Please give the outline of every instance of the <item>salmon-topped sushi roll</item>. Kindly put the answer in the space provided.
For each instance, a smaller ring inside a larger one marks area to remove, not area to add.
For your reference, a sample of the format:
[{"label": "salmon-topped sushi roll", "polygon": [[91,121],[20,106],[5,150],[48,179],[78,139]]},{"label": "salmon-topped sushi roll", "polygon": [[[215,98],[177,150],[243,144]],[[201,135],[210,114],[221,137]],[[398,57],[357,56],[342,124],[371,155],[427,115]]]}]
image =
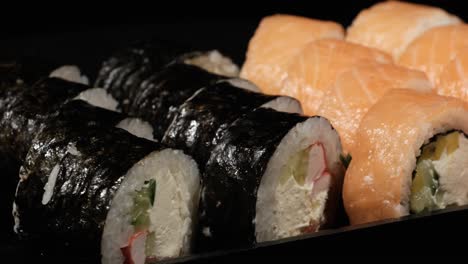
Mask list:
[{"label": "salmon-topped sushi roll", "polygon": [[396,60],[411,42],[426,31],[434,27],[446,25],[459,24],[463,21],[439,8],[417,4],[407,3],[396,1],[386,1],[374,5],[371,7],[360,12],[351,25],[347,30],[347,36],[346,40],[389,52]]},{"label": "salmon-topped sushi roll", "polygon": [[352,147],[355,141],[355,134],[361,120],[371,106],[388,90],[394,88],[406,88],[420,90],[431,90],[432,86],[424,73],[419,71],[411,70],[393,65],[373,63],[374,64],[362,65],[358,66],[339,75],[328,90],[323,99],[317,114],[327,118],[339,132],[342,142],[344,151],[348,153],[352,153]]},{"label": "salmon-topped sushi roll", "polygon": [[468,25],[458,25],[439,27],[429,30],[410,44],[407,49],[402,55],[398,62],[400,64],[407,67],[424,71],[434,84],[438,82],[438,78],[446,64],[455,57],[460,50],[468,46]]},{"label": "salmon-topped sushi roll", "polygon": [[257,85],[264,92],[270,94],[277,94],[280,90],[282,80],[287,76],[286,68],[289,63],[291,57],[299,52],[308,43],[315,40],[325,38],[344,39],[344,30],[342,26],[334,22],[323,21],[296,16],[279,14],[277,15],[269,16],[262,19],[254,35],[249,43],[246,56],[246,60],[241,72],[241,77],[248,79]]},{"label": "salmon-topped sushi roll", "polygon": [[437,88],[438,93],[442,95],[456,97],[465,101],[468,101],[468,46],[465,48],[460,50],[460,52],[456,55],[454,59],[449,62],[444,68],[442,72],[438,77]]},{"label": "salmon-topped sushi roll", "polygon": [[293,58],[288,70],[288,76],[283,83],[282,93],[290,96],[295,97],[301,101],[304,112],[308,115],[312,115],[316,114],[322,98],[328,88],[340,73],[361,64],[367,64],[372,62],[385,63],[392,63],[392,58],[387,54],[378,50],[365,47],[361,45],[349,43],[342,40],[323,39],[315,41],[305,46],[303,50]]},{"label": "salmon-topped sushi roll", "polygon": [[429,212],[455,205],[468,205],[468,104],[456,98],[442,96],[429,92],[420,92],[408,89],[393,89],[388,92],[371,108],[363,119],[358,130],[352,159],[345,176],[343,197],[346,210],[352,224],[358,224],[425,212]]}]

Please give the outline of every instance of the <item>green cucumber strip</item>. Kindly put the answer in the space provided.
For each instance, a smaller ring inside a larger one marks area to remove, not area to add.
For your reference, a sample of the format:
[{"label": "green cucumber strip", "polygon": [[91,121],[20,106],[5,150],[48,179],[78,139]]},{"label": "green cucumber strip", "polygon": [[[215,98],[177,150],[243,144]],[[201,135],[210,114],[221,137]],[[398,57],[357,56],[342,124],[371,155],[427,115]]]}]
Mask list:
[{"label": "green cucumber strip", "polygon": [[133,207],[131,213],[131,225],[133,225],[137,231],[145,230],[149,227],[150,223],[150,219],[148,213],[148,211],[154,204],[156,188],[156,180],[152,179],[144,182],[145,185],[139,190],[134,192],[133,201]]}]

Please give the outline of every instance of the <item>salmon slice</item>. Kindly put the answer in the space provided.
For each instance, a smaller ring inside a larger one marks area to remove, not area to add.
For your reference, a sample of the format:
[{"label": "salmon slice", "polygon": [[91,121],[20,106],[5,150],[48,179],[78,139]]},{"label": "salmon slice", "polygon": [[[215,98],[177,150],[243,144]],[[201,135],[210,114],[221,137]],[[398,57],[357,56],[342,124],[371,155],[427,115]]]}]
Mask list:
[{"label": "salmon slice", "polygon": [[454,130],[468,132],[468,106],[464,101],[451,97],[440,96],[432,92],[420,92],[409,89],[391,89],[375,104],[369,110],[362,120],[356,135],[356,144],[353,150],[352,160],[346,173],[343,190],[343,196],[345,208],[352,224],[358,224],[403,216],[409,214],[409,202],[413,171],[416,166],[417,158],[420,154],[420,148],[436,134]]},{"label": "salmon slice", "polygon": [[282,87],[281,94],[288,95],[296,98],[301,101],[305,114],[310,115],[316,114],[322,98],[326,91],[340,73],[360,64],[366,64],[371,62],[386,63],[392,63],[392,58],[387,54],[381,51],[354,44],[342,40],[325,39],[312,42],[306,45],[302,51],[293,58],[288,69],[288,76],[284,81]]},{"label": "salmon slice", "polygon": [[347,31],[347,36],[346,40],[382,50],[388,52],[396,60],[411,42],[426,31],[434,27],[446,25],[459,24],[463,22],[457,17],[448,13],[442,9],[423,5],[393,1],[387,1],[376,4],[371,7],[360,12]]},{"label": "salmon slice", "polygon": [[339,75],[327,91],[317,112],[318,115],[326,117],[332,124],[335,129],[339,132],[344,151],[352,154],[352,147],[355,143],[355,135],[362,117],[367,113],[368,109],[390,89],[395,88],[405,88],[428,91],[432,90],[432,85],[424,73],[393,65],[386,64],[371,63],[367,65],[358,66]]},{"label": "salmon slice", "polygon": [[466,49],[461,49],[459,53],[445,66],[442,72],[439,76],[437,86],[437,92],[442,95],[456,97],[465,101],[468,101],[468,48],[464,48]]},{"label": "salmon slice", "polygon": [[287,77],[286,68],[291,57],[298,53],[307,43],[319,39],[327,38],[344,39],[344,30],[342,26],[334,22],[323,21],[296,16],[279,14],[277,15],[269,16],[262,19],[254,35],[249,43],[245,61],[241,73],[241,77],[249,80],[256,84],[264,93],[271,94],[278,94],[280,90],[280,85],[286,75]]},{"label": "salmon slice", "polygon": [[422,35],[411,43],[399,59],[398,63],[402,65],[413,69],[417,69],[425,72],[434,84],[438,83],[438,78],[446,64],[450,62],[460,50],[468,46],[468,25],[454,25],[452,26],[448,26],[433,28]]}]

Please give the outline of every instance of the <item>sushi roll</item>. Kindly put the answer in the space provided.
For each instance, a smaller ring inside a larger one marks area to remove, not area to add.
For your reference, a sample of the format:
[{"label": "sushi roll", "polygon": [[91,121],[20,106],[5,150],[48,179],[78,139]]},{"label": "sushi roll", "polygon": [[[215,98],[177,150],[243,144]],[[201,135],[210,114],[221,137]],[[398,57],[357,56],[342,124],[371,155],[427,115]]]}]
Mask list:
[{"label": "sushi roll", "polygon": [[[54,78],[49,78],[41,80],[31,87],[19,76],[20,82],[12,86],[6,86],[1,89],[0,94],[0,156],[3,156],[5,162],[2,168],[2,188],[0,206],[6,213],[1,215],[11,216],[12,204],[15,187],[19,179],[18,175],[20,168],[24,161],[33,139],[44,124],[46,119],[66,102],[75,98],[90,98],[90,101],[100,105],[115,105],[115,101],[109,96],[105,96],[105,91],[98,89],[90,89],[90,87]],[[4,227],[8,230],[5,233],[12,231],[11,217],[4,218],[9,223]]]},{"label": "sushi roll", "polygon": [[332,124],[335,129],[339,132],[343,147],[344,153],[352,153],[352,149],[355,142],[355,135],[361,120],[371,106],[377,102],[388,90],[395,88],[405,88],[426,91],[432,90],[433,88],[431,83],[423,72],[409,69],[390,64],[369,63],[364,65],[359,65],[338,75],[336,79],[328,89],[323,98],[317,113],[319,115],[327,118]]},{"label": "sushi roll", "polygon": [[343,195],[345,208],[352,224],[359,224],[424,212],[429,212],[451,206],[468,204],[468,176],[467,172],[468,160],[468,105],[459,99],[441,96],[428,92],[420,92],[408,89],[393,89],[386,93],[368,112],[361,122],[358,132],[352,160],[345,176]]},{"label": "sushi roll", "polygon": [[50,240],[63,242],[71,257],[85,253],[90,255],[101,254],[103,263],[143,263],[147,260],[158,260],[180,256],[190,252],[192,232],[199,194],[199,175],[196,163],[188,156],[177,150],[165,149],[155,142],[134,136],[119,128],[104,128],[100,126],[83,126],[82,122],[61,119],[56,122],[52,118],[36,137],[21,170],[14,206],[15,230],[22,238],[37,239],[45,243]]},{"label": "sushi roll", "polygon": [[55,78],[46,78],[38,82],[31,87],[21,87],[15,86],[5,89],[2,94],[7,97],[1,99],[2,103],[2,110],[3,115],[0,121],[0,147],[17,159],[22,161],[30,147],[30,143],[35,134],[48,116],[69,100],[78,99],[85,100],[91,104],[114,110],[117,104],[115,100],[102,89],[89,87],[84,85]]},{"label": "sushi roll", "polygon": [[199,227],[197,231],[197,251],[204,251],[217,249],[250,246],[256,242],[263,242],[313,232],[333,224],[339,205],[343,168],[340,160],[341,144],[337,133],[326,119],[319,117],[307,117],[294,114],[279,112],[266,108],[258,108],[235,121],[226,130],[208,160],[202,182]]},{"label": "sushi roll", "polygon": [[163,138],[162,142],[168,146],[184,150],[188,154],[193,156],[202,170],[209,157],[213,147],[217,145],[218,141],[229,124],[242,115],[258,107],[262,107],[271,108],[280,111],[298,113],[302,112],[299,102],[293,98],[281,96],[270,96],[245,90],[229,81],[221,81],[213,85],[201,89],[179,107]]},{"label": "sushi roll", "polygon": [[309,43],[315,40],[327,38],[340,39],[344,39],[344,30],[342,26],[335,22],[318,20],[297,16],[281,14],[264,17],[260,22],[256,30],[254,35],[249,42],[245,60],[240,76],[251,81],[257,85],[264,93],[276,95],[281,94],[282,81],[288,74],[287,67],[291,61],[291,58],[300,53],[301,49]]},{"label": "sushi roll", "polygon": [[103,62],[93,86],[104,88],[118,100],[122,107],[129,103],[124,101],[128,100],[129,94],[134,88],[138,86],[140,81],[148,77],[152,74],[158,71],[164,66],[186,50],[184,47],[177,47],[173,44],[160,40],[155,39],[148,41],[140,41],[123,50],[118,51]]},{"label": "sushi roll", "polygon": [[143,82],[139,88],[129,111],[130,115],[141,118],[147,121],[153,126],[154,132],[153,137],[158,140],[161,140],[173,117],[173,115],[179,106],[181,105],[198,90],[204,87],[219,81],[222,77],[208,72],[198,67],[182,63],[174,63],[162,69],[159,73],[152,76]]},{"label": "sushi roll", "polygon": [[[101,126],[110,127],[115,126],[124,129],[137,136],[144,136],[152,133],[151,127],[146,123],[136,118],[130,118],[120,113],[93,106],[81,100],[74,100],[65,104],[55,112],[51,113],[40,129],[47,125],[48,122],[54,122],[54,125],[63,124],[73,122],[82,127],[88,127]],[[11,216],[12,206],[14,199],[16,186],[18,186],[20,166],[23,164],[18,159],[14,159],[11,155],[1,154],[1,162],[5,162],[2,172],[2,180],[3,184],[0,186],[1,190],[0,215],[9,217],[1,217],[0,222],[7,222],[1,227],[6,229],[5,233],[10,234],[13,232],[13,217]],[[35,134],[40,132],[36,130]]]},{"label": "sushi roll", "polygon": [[95,86],[104,88],[119,101],[119,109],[124,112],[128,112],[130,107],[140,90],[140,85],[146,80],[160,71],[169,64],[178,63],[191,65],[202,68],[213,73],[228,76],[237,76],[239,71],[236,65],[228,58],[224,56],[216,50],[204,52],[189,52],[187,48],[179,46],[159,40],[148,41],[140,42],[124,50],[117,53],[104,62],[96,80]]},{"label": "sushi roll", "polygon": [[468,44],[468,25],[463,24],[459,25],[455,25],[439,27],[434,28],[426,32],[412,42],[401,56],[397,62],[401,65],[413,69],[424,71],[435,86],[438,84],[439,78],[444,68],[449,62],[457,57],[465,49]]},{"label": "sushi roll", "polygon": [[384,1],[360,12],[348,29],[346,40],[351,42],[360,44],[382,50],[392,55],[396,61],[410,44],[414,40],[430,29],[441,26],[459,24],[463,22],[458,17],[454,16],[439,8],[424,5],[394,1]]},{"label": "sushi roll", "polygon": [[[3,118],[16,97],[29,85],[31,85],[42,77],[47,76],[54,65],[31,57],[23,57],[15,60],[3,61],[0,62],[0,118]],[[13,199],[18,180],[19,170],[21,166],[21,162],[19,158],[11,153],[11,149],[8,142],[3,142],[7,145],[0,145],[0,171],[2,184],[0,186],[0,233],[2,234],[0,241],[10,241],[14,237],[13,230],[13,217],[11,216]]]},{"label": "sushi roll", "polygon": [[360,65],[372,63],[392,64],[392,58],[387,54],[383,52],[356,44],[349,43],[342,40],[326,39],[315,41],[306,45],[301,52],[294,57],[288,67],[288,75],[283,84],[282,93],[296,98],[300,100],[305,114],[310,115],[315,115],[323,97],[329,87],[340,73]]}]

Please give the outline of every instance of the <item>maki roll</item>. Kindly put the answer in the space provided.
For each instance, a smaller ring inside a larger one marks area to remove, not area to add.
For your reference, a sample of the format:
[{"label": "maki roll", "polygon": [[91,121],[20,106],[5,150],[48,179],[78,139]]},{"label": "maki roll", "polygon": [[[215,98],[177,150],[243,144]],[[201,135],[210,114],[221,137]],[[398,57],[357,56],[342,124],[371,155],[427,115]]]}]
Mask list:
[{"label": "maki roll", "polygon": [[[129,106],[128,111],[133,114],[136,111],[146,111],[146,109],[140,109],[140,103],[144,107],[151,101],[157,100],[152,103],[151,109],[158,108],[158,103],[163,107],[167,107],[164,102],[168,94],[176,94],[170,98],[168,106],[177,107],[192,95],[198,89],[222,79],[233,79],[237,80],[238,68],[229,58],[225,57],[215,50],[204,52],[190,52],[177,57],[170,63],[158,71],[142,81],[139,85],[130,90],[128,94],[128,102]],[[150,97],[146,98],[149,91]]]},{"label": "maki roll", "polygon": [[33,139],[47,118],[65,102],[74,98],[90,98],[92,102],[97,104],[108,105],[114,101],[111,97],[107,97],[104,90],[100,89],[91,89],[87,86],[69,82],[60,79],[52,78],[40,81],[31,87],[26,83],[22,81],[21,76],[18,77],[19,82],[14,85],[10,85],[3,87],[0,91],[0,156],[3,157],[1,166],[2,176],[1,197],[0,206],[1,214],[6,217],[1,219],[7,223],[1,226],[5,228],[7,234],[11,232],[13,226],[11,214],[15,188],[19,180],[18,173]]},{"label": "maki roll", "polygon": [[[120,127],[138,136],[145,136],[152,133],[151,127],[146,123],[138,119],[128,117],[120,113],[93,106],[81,100],[74,100],[65,104],[57,111],[51,114],[47,119],[52,121],[56,127],[59,124],[63,125],[69,122],[74,122],[82,128],[87,128],[97,126],[106,126],[110,127],[115,126]],[[0,220],[3,224],[2,226],[7,234],[11,234],[13,230],[13,218],[11,214],[15,194],[15,190],[19,180],[19,169],[22,164],[19,160],[15,159],[10,155],[2,154],[0,156],[4,166],[2,173],[3,177],[2,179],[1,192],[2,198],[0,204],[0,215],[11,217],[2,217]],[[43,122],[47,123],[48,121]]]},{"label": "maki roll", "polygon": [[225,248],[250,246],[256,242],[268,241],[312,232],[333,224],[340,199],[340,189],[343,173],[343,167],[340,161],[341,147],[339,136],[327,120],[321,117],[307,117],[294,114],[280,112],[265,108],[258,108],[235,121],[225,131],[211,155],[207,163],[201,191],[199,227],[197,231],[197,250],[202,251]]},{"label": "maki roll", "polygon": [[143,41],[136,43],[130,47],[116,53],[103,63],[95,83],[95,87],[101,87],[109,91],[119,102],[119,106],[122,111],[127,112],[142,82],[151,76],[158,73],[163,67],[170,63],[180,63],[198,66],[216,74],[234,75],[238,74],[237,66],[232,63],[229,59],[221,55],[218,51],[200,52],[188,52],[188,48],[176,45],[163,41],[154,39],[149,41]]},{"label": "maki roll", "polygon": [[83,126],[82,122],[52,118],[37,135],[22,167],[14,205],[15,229],[22,237],[42,239],[46,244],[48,240],[62,241],[71,254],[102,254],[102,263],[144,263],[146,259],[162,259],[179,256],[190,252],[194,214],[197,210],[199,190],[199,176],[196,164],[190,157],[177,150],[164,149],[157,143],[134,136],[119,128],[104,128],[100,126]]},{"label": "maki roll", "polygon": [[19,160],[22,161],[30,147],[31,141],[45,119],[67,101],[75,99],[82,99],[94,105],[114,110],[117,104],[115,100],[102,89],[96,88],[92,88],[88,86],[55,78],[47,78],[38,82],[31,87],[27,87],[15,86],[4,89],[3,94],[5,97],[1,99],[2,105],[2,116],[0,120],[0,146],[6,153],[10,153]]},{"label": "maki roll", "polygon": [[196,66],[180,63],[174,63],[162,69],[159,73],[152,76],[142,83],[130,108],[129,114],[141,118],[149,122],[153,126],[154,132],[154,138],[160,140],[163,136],[173,117],[173,115],[177,108],[195,93],[199,89],[212,84],[220,80],[220,76],[208,72]]},{"label": "maki roll", "polygon": [[405,89],[394,89],[386,93],[369,111],[362,121],[358,130],[353,156],[345,177],[343,195],[345,208],[352,224],[359,224],[424,212],[430,212],[452,206],[468,204],[468,105],[459,99]]},{"label": "maki roll", "polygon": [[[5,114],[18,96],[23,93],[27,86],[31,85],[41,78],[48,75],[53,68],[53,64],[29,57],[24,57],[19,59],[8,61],[4,61],[0,62],[0,118],[8,118]],[[10,147],[10,142],[6,139],[0,146],[0,167],[2,184],[0,186],[0,222],[0,233],[2,234],[0,241],[9,241],[13,235],[13,217],[11,217],[13,199],[18,180],[18,175],[21,164],[20,157],[11,153],[14,148]],[[0,134],[4,135],[5,130],[1,129]]]},{"label": "maki roll", "polygon": [[139,41],[134,43],[129,47],[119,50],[113,54],[103,62],[95,81],[95,86],[105,88],[116,98],[121,102],[126,98],[134,81],[139,81],[146,78],[152,74],[159,71],[165,65],[174,60],[178,56],[188,51],[185,47],[175,45],[172,43],[157,39],[153,39],[148,41]]},{"label": "maki roll", "polygon": [[217,83],[198,90],[194,95],[181,105],[174,115],[175,116],[167,130],[162,141],[166,145],[183,150],[188,154],[193,156],[202,170],[209,157],[213,147],[217,145],[219,140],[227,126],[236,119],[246,113],[256,108],[261,107],[271,108],[280,111],[300,113],[301,109],[299,102],[293,98],[280,96],[271,96],[253,92],[240,88],[245,86],[232,81],[221,81]]}]

